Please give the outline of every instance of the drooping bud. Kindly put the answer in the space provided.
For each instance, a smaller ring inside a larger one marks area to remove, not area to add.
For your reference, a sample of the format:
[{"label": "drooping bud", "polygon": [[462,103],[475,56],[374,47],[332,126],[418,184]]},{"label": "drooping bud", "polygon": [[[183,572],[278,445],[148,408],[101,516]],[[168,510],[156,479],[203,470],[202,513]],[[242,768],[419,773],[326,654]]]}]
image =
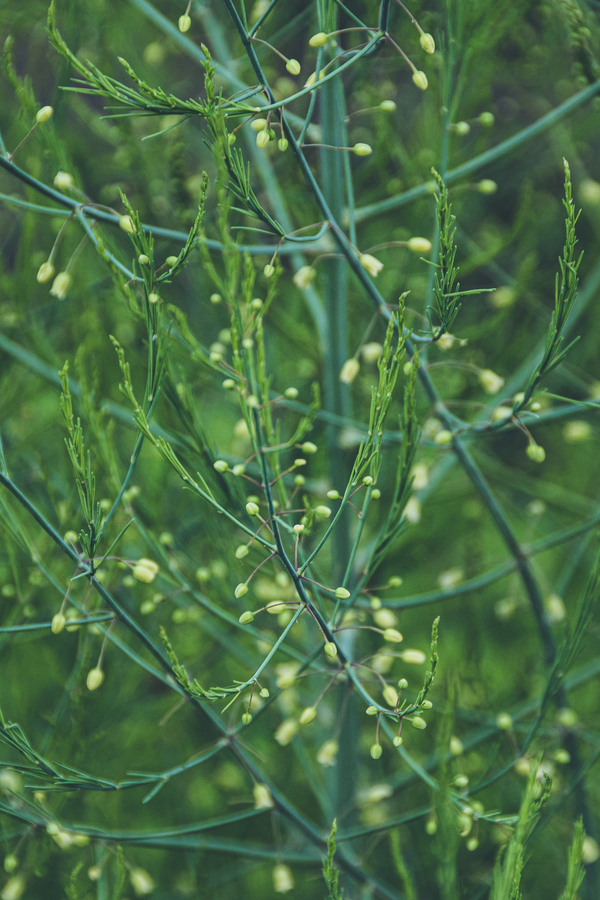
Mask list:
[{"label": "drooping bud", "polygon": [[[256,144],[259,149],[263,149],[270,143],[270,139],[268,131],[264,130],[257,133]],[[267,265],[265,268],[265,277],[272,277],[266,274]],[[271,265],[267,268],[273,268]]]},{"label": "drooping bud", "polygon": [[435,43],[434,39],[431,34],[427,33],[422,33],[420,36],[420,44],[424,51],[429,54],[433,54],[435,51]]},{"label": "drooping bud", "polygon": [[239,583],[236,587],[234,593],[236,599],[243,597],[248,591],[248,585],[245,583]]},{"label": "drooping bud", "polygon": [[70,275],[66,272],[60,272],[55,278],[50,290],[50,294],[60,300],[64,299],[68,292],[72,280]]},{"label": "drooping bud", "polygon": [[75,183],[72,174],[61,171],[58,171],[56,175],[53,182],[55,187],[60,190],[71,190],[75,187]]},{"label": "drooping bud", "polygon": [[383,267],[383,263],[375,257],[370,254],[360,254],[359,261],[362,267],[373,277],[377,277],[377,276]]},{"label": "drooping bud", "polygon": [[257,516],[259,513],[259,508],[258,504],[250,500],[246,505],[246,512],[251,516]]},{"label": "drooping bud", "polygon": [[355,379],[360,369],[360,362],[355,358],[350,358],[344,363],[340,372],[339,379],[343,384],[351,384]]},{"label": "drooping bud", "polygon": [[263,273],[266,279],[270,278],[274,275],[275,271],[275,269],[273,265],[272,264],[268,264],[264,266]]},{"label": "drooping bud", "polygon": [[415,85],[420,89],[424,91],[428,88],[428,80],[426,74],[422,71],[417,70],[412,74],[412,79]]},{"label": "drooping bud", "polygon": [[376,743],[371,746],[370,750],[370,754],[373,760],[377,760],[381,758],[382,752],[382,746],[378,743]]},{"label": "drooping bud", "polygon": [[135,233],[135,228],[133,220],[130,215],[124,215],[119,217],[118,223],[120,228],[124,231],[129,234]]},{"label": "drooping bud", "polygon": [[182,33],[186,33],[190,29],[191,25],[191,19],[189,15],[186,14],[179,17],[178,24],[179,31]]},{"label": "drooping bud", "polygon": [[36,276],[36,280],[40,283],[46,283],[53,277],[55,269],[53,263],[50,261],[46,261],[39,268]]},{"label": "drooping bud", "polygon": [[324,645],[324,650],[327,656],[333,659],[337,657],[338,653],[336,644],[333,642],[326,642]]},{"label": "drooping bud", "polygon": [[87,673],[86,684],[88,690],[93,691],[100,687],[104,680],[104,673],[102,669],[98,667],[94,667]]},{"label": "drooping bud", "polygon": [[66,622],[66,617],[60,612],[54,615],[52,620],[51,629],[52,633],[59,634],[65,628]]},{"label": "drooping bud", "polygon": [[316,708],[312,706],[303,709],[299,717],[299,725],[305,725],[310,724],[316,717],[317,713]]},{"label": "drooping bud", "polygon": [[288,59],[286,63],[286,70],[295,77],[301,72],[301,66],[298,60],[294,59]]},{"label": "drooping bud", "polygon": [[246,611],[240,615],[238,622],[242,625],[250,624],[254,620],[255,616],[251,611]]}]

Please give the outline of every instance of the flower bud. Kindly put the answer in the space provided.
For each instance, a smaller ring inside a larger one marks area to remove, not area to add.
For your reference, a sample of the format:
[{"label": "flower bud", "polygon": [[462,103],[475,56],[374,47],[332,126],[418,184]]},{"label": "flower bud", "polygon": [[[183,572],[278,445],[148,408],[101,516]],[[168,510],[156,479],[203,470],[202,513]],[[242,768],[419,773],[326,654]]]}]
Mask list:
[{"label": "flower bud", "polygon": [[248,585],[245,583],[239,583],[236,587],[234,593],[236,599],[243,597],[248,591]]},{"label": "flower bud", "polygon": [[316,717],[317,713],[316,708],[312,706],[303,709],[299,717],[299,725],[305,725],[310,724]]},{"label": "flower bud", "polygon": [[290,891],[294,888],[294,881],[292,873],[288,866],[284,864],[279,864],[273,867],[272,875],[274,891],[277,893],[286,893]]},{"label": "flower bud", "polygon": [[294,59],[288,59],[285,66],[287,71],[294,76],[298,76],[301,70],[301,66],[298,60]]},{"label": "flower bud", "polygon": [[387,704],[391,707],[395,707],[398,701],[398,692],[390,685],[386,685],[383,689],[382,694]]},{"label": "flower bud", "polygon": [[534,461],[538,463],[544,462],[545,458],[545,452],[544,448],[539,445],[532,440],[531,440],[526,449],[526,453],[529,458]]},{"label": "flower bud", "polygon": [[190,29],[191,25],[191,19],[189,15],[185,14],[180,16],[178,22],[178,28],[181,33],[186,33]]},{"label": "flower bud", "polygon": [[241,718],[242,724],[247,725],[249,725],[252,721],[252,714],[249,712],[245,712],[242,716]]},{"label": "flower bud", "polygon": [[309,441],[307,441],[302,444],[301,448],[302,452],[308,455],[315,454],[318,450],[317,445]]},{"label": "flower bud", "polygon": [[394,747],[398,747],[402,745],[403,741],[403,740],[402,736],[398,735],[393,738],[392,744],[393,742]]},{"label": "flower bud", "polygon": [[309,288],[316,275],[315,270],[310,266],[301,266],[296,272],[293,277],[294,284],[300,289],[305,289]]},{"label": "flower bud", "polygon": [[130,215],[124,215],[119,217],[118,223],[120,228],[124,231],[129,234],[134,234],[136,230],[133,220]]},{"label": "flower bud", "polygon": [[249,516],[257,516],[259,513],[259,507],[256,502],[251,501],[246,504],[246,511]]},{"label": "flower bud", "polygon": [[397,630],[393,628],[386,628],[383,633],[384,640],[388,642],[399,643],[403,641],[403,635]]},{"label": "flower bud", "polygon": [[[269,133],[265,130],[258,132],[256,140],[256,144],[259,149],[263,149],[269,144],[270,140]],[[272,273],[270,275],[266,275],[266,270],[265,273],[266,277],[271,277]],[[267,267],[270,268],[274,268],[271,266]],[[268,268],[265,266],[265,270]]]},{"label": "flower bud", "polygon": [[66,622],[66,617],[60,612],[54,615],[52,620],[51,629],[52,633],[59,634],[65,628]]},{"label": "flower bud", "polygon": [[392,100],[383,100],[379,105],[379,109],[386,112],[393,112],[397,109],[396,103]]},{"label": "flower bud", "polygon": [[224,460],[218,460],[212,465],[217,472],[222,473],[228,471],[229,467],[228,463]]},{"label": "flower bud", "polygon": [[246,611],[242,613],[238,620],[240,624],[245,625],[250,623],[254,620],[255,616],[251,611]]},{"label": "flower bud", "polygon": [[141,896],[151,893],[155,887],[154,881],[147,871],[140,867],[135,867],[130,870],[129,875],[130,882],[136,895]]},{"label": "flower bud", "polygon": [[299,726],[296,720],[292,719],[287,719],[282,722],[276,731],[274,736],[276,741],[282,746],[287,746],[296,734]]},{"label": "flower bud", "polygon": [[263,270],[264,277],[268,279],[272,277],[275,273],[275,269],[273,265],[271,264],[266,264]]},{"label": "flower bud", "polygon": [[319,520],[323,520],[329,518],[331,515],[331,510],[328,506],[320,505],[314,509],[315,517]]},{"label": "flower bud", "polygon": [[489,127],[493,126],[495,122],[495,118],[492,112],[484,111],[479,115],[478,119],[481,125],[485,127]]},{"label": "flower bud", "polygon": [[412,78],[415,85],[420,89],[424,91],[428,88],[428,80],[426,74],[422,71],[417,70],[413,73]]},{"label": "flower bud", "polygon": [[375,257],[370,254],[359,254],[359,261],[361,265],[374,279],[379,273],[383,267],[383,263]]},{"label": "flower bud", "polygon": [[363,142],[359,142],[354,145],[352,149],[356,156],[367,156],[372,153],[372,149],[370,145]]},{"label": "flower bud", "polygon": [[178,260],[178,256],[168,256],[165,261],[165,262],[168,266],[172,268],[176,264]]},{"label": "flower bud", "polygon": [[135,564],[132,571],[134,578],[145,583],[151,583],[155,578],[159,570],[158,564],[152,560],[144,558],[140,558]]},{"label": "flower bud", "polygon": [[50,290],[50,294],[60,300],[64,299],[68,292],[71,282],[71,276],[66,272],[60,272],[54,280]]},{"label": "flower bud", "polygon": [[269,698],[270,694],[269,690],[266,688],[262,688],[260,691],[259,696],[264,699]]},{"label": "flower bud", "polygon": [[254,804],[254,809],[269,809],[274,807],[274,802],[270,790],[267,785],[260,783],[256,783],[253,788]]},{"label": "flower bud", "polygon": [[241,559],[249,554],[249,548],[245,545],[240,545],[235,552],[235,556],[237,559]]},{"label": "flower bud", "polygon": [[436,433],[433,439],[435,444],[442,446],[449,445],[452,441],[453,436],[452,432],[446,429],[442,429]]},{"label": "flower bud", "polygon": [[94,667],[87,673],[86,684],[88,690],[93,691],[100,687],[104,680],[104,671],[99,667]]},{"label": "flower bud", "polygon": [[10,877],[3,887],[0,896],[1,900],[20,900],[25,890],[26,884],[24,877],[20,875]]},{"label": "flower bud", "polygon": [[87,877],[92,881],[99,881],[102,871],[101,867],[99,865],[95,865],[90,867],[87,871]]},{"label": "flower bud", "polygon": [[58,171],[56,175],[53,182],[55,187],[60,190],[71,190],[75,188],[75,184],[72,174],[61,171]]},{"label": "flower bud", "polygon": [[284,396],[286,399],[293,400],[298,397],[298,390],[294,387],[288,387],[284,392]]},{"label": "flower bud", "polygon": [[150,261],[149,257],[145,254],[140,254],[138,257],[138,263],[141,265],[148,265]]},{"label": "flower bud", "polygon": [[54,114],[54,110],[52,106],[43,106],[36,114],[36,123],[42,124],[48,121]]},{"label": "flower bud", "polygon": [[421,708],[424,710],[428,710],[432,708],[433,707],[433,703],[431,701],[427,700],[423,700],[421,704]]},{"label": "flower bud", "polygon": [[416,254],[421,254],[421,255],[430,253],[433,244],[428,239],[421,237],[413,237],[408,240],[407,245],[408,249]]},{"label": "flower bud", "polygon": [[496,374],[493,370],[487,369],[483,369],[479,371],[478,377],[479,381],[485,392],[491,395],[494,395],[500,391],[505,382],[504,378]]},{"label": "flower bud", "polygon": [[339,379],[343,384],[351,384],[355,379],[360,369],[360,364],[358,360],[354,358],[350,358],[344,363],[340,372]]},{"label": "flower bud", "polygon": [[326,496],[331,500],[335,500],[340,499],[340,495],[338,491],[336,490],[331,490],[327,492]]},{"label": "flower bud", "polygon": [[426,660],[426,654],[420,650],[412,649],[407,649],[401,653],[401,657],[404,662],[408,664],[423,664]]},{"label": "flower bud", "polygon": [[454,124],[453,129],[458,136],[466,136],[470,131],[470,126],[468,122],[464,121],[460,121]]},{"label": "flower bud", "polygon": [[334,591],[336,598],[341,600],[350,598],[350,591],[343,587],[339,587]]},{"label": "flower bud", "polygon": [[378,743],[376,743],[371,746],[370,750],[370,754],[373,760],[377,760],[381,758],[382,752],[382,746]]},{"label": "flower bud", "polygon": [[450,753],[454,756],[460,756],[464,751],[464,747],[462,742],[459,738],[455,736],[451,736],[449,745]]},{"label": "flower bud", "polygon": [[4,861],[3,863],[5,871],[9,874],[15,870],[18,866],[18,858],[13,854],[8,854],[4,857]]},{"label": "flower bud", "polygon": [[427,33],[422,33],[420,36],[420,44],[424,51],[429,54],[433,54],[435,51],[435,43],[434,39],[431,34]]},{"label": "flower bud", "polygon": [[289,142],[286,137],[282,137],[278,139],[277,144],[278,148],[281,152],[285,152],[288,148],[289,144]]},{"label": "flower bud", "polygon": [[323,47],[328,43],[329,35],[323,32],[320,32],[313,35],[309,40],[309,45],[314,48]]},{"label": "flower bud", "polygon": [[216,305],[220,304],[222,302],[222,298],[220,294],[216,293],[214,293],[210,295],[210,300],[211,304]]},{"label": "flower bud", "polygon": [[324,650],[327,656],[333,659],[337,657],[338,652],[336,644],[333,642],[326,642],[324,645]]},{"label": "flower bud", "polygon": [[337,741],[331,738],[322,745],[317,754],[317,762],[323,766],[333,766],[336,762],[336,757],[339,750],[339,745]]},{"label": "flower bud", "polygon": [[378,710],[377,706],[373,705],[370,705],[366,710],[366,714],[370,716],[374,716],[378,714]]},{"label": "flower bud", "polygon": [[489,195],[494,194],[497,190],[498,186],[496,182],[491,179],[483,179],[478,182],[477,187],[478,191],[483,194]]},{"label": "flower bud", "polygon": [[418,716],[413,716],[410,720],[413,727],[419,730],[423,730],[427,727],[427,723],[422,717]]},{"label": "flower bud", "polygon": [[469,779],[467,775],[463,774],[459,774],[455,776],[454,781],[455,786],[461,789],[467,787],[469,783]]},{"label": "flower bud", "polygon": [[407,679],[403,678],[401,678],[398,682],[398,687],[400,691],[408,688],[408,683]]},{"label": "flower bud", "polygon": [[50,261],[46,261],[39,268],[36,276],[36,280],[40,283],[46,283],[53,277],[55,269],[53,263]]}]

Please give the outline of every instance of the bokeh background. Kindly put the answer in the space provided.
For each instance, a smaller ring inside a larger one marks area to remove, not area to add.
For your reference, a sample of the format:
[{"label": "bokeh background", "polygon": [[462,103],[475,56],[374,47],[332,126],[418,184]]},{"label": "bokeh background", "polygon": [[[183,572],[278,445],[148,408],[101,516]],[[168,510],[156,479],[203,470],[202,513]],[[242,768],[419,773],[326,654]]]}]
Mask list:
[{"label": "bokeh background", "polygon": [[[343,874],[347,898],[379,896],[375,879],[394,897],[485,898],[508,827],[481,818],[466,835],[443,786],[466,774],[463,802],[480,802],[486,813],[516,814],[531,762],[516,760],[549,678],[542,641],[518,568],[477,489],[450,448],[435,444],[440,416],[419,387],[416,400],[423,436],[409,524],[359,604],[360,624],[373,625],[370,596],[379,597],[410,647],[428,653],[432,620],[440,615],[439,671],[426,731],[407,730],[402,756],[386,741],[380,761],[369,757],[375,726],[354,694],[339,683],[320,706],[318,718],[288,742],[276,738],[277,729],[314,701],[334,671],[321,661],[265,707],[236,739],[255,771],[218,741],[239,723],[248,700],[201,715],[150,672],[151,656],[122,624],[113,628],[105,659],[106,682],[93,694],[84,685],[102,644],[102,630],[92,626],[54,636],[48,629],[0,632],[0,708],[44,758],[116,783],[132,772],[165,772],[216,748],[207,760],[174,777],[146,804],[147,789],[66,791],[33,796],[33,779],[10,768],[24,760],[13,746],[0,747],[0,841],[9,863],[0,883],[1,898],[103,898],[268,897],[284,887],[301,900],[324,897],[321,840],[337,816],[341,850],[367,881]],[[530,559],[557,645],[573,623],[597,551],[599,431],[593,399],[599,397],[600,66],[597,61],[600,3],[582,0],[414,0],[409,10],[436,40],[436,54],[426,58],[409,17],[393,2],[390,33],[430,82],[424,93],[412,84],[411,70],[391,44],[347,71],[334,113],[347,129],[349,144],[367,142],[373,155],[349,158],[355,211],[347,194],[335,197],[345,228],[356,228],[356,245],[384,262],[375,285],[390,306],[407,290],[407,324],[419,332],[431,297],[433,269],[401,244],[416,235],[436,242],[431,167],[448,174],[462,290],[493,289],[464,297],[450,348],[430,347],[423,360],[449,410],[462,420],[472,457]],[[139,392],[145,383],[146,334],[104,261],[71,221],[57,249],[57,272],[77,249],[68,296],[59,301],[35,278],[66,219],[15,202],[60,208],[15,172],[0,167],[0,429],[9,475],[55,529],[80,531],[82,519],[64,440],[57,372],[68,360],[101,500],[114,501],[137,438],[109,334],[123,344]],[[13,157],[18,169],[50,187],[58,171],[69,172],[84,195],[121,215],[120,189],[145,223],[182,233],[193,224],[202,170],[210,175],[204,234],[218,241],[226,193],[200,119],[107,116],[102,99],[71,91],[73,70],[48,44],[45,2],[0,1],[0,39],[10,36],[17,81],[1,76],[0,133],[9,152],[25,137],[40,106],[52,105],[55,116],[32,134]],[[206,687],[247,679],[286,622],[263,614],[249,631],[236,625],[244,608],[288,596],[289,585],[268,566],[252,584],[251,601],[234,599],[233,589],[262,557],[235,558],[242,535],[187,490],[159,454],[145,446],[108,538],[134,518],[117,551],[125,560],[148,556],[161,564],[157,580],[145,585],[116,563],[107,567],[105,584],[158,644],[162,624],[187,670]],[[325,404],[307,437],[319,447],[306,469],[306,496],[323,503],[350,467],[366,419],[377,366],[364,352],[353,385],[339,384],[340,365],[365,342],[382,342],[386,327],[363,290],[327,236],[303,255],[318,273],[309,293],[293,283],[299,260],[283,251],[277,292],[265,318],[267,361],[275,393],[297,387],[298,400],[277,407],[283,435],[289,436],[319,383]],[[75,54],[127,82],[117,58],[123,56],[148,83],[183,98],[203,96],[202,41],[218,63],[217,84],[225,94],[255,80],[223,2],[193,2],[188,34],[176,30],[185,4],[162,0],[58,0],[57,26]],[[552,794],[527,849],[523,897],[559,897],[575,819],[583,814],[589,834],[582,898],[597,896],[598,731],[600,650],[597,613],[566,679],[570,707],[551,705],[526,758],[543,753],[543,768],[554,776]],[[171,335],[168,378],[153,420],[233,509],[251,488],[212,473],[211,458],[242,462],[250,452],[236,395],[221,388],[224,375]],[[0,492],[0,626],[49,623],[60,606],[74,566],[5,489]],[[581,285],[567,337],[579,339],[523,421],[546,455],[542,465],[526,456],[528,438],[518,426],[487,430],[494,409],[522,389],[540,359],[553,310],[555,280],[564,241],[563,157],[570,163],[578,222]],[[299,229],[322,218],[290,151],[258,150],[248,124],[238,134],[260,202]],[[297,79],[265,45],[256,51],[278,99],[290,95],[314,69],[316,53],[307,41],[319,28],[315,3],[279,0],[259,34],[303,66]],[[163,289],[164,300],[182,309],[200,345],[228,357],[229,314],[199,249],[184,273]],[[385,654],[379,633],[354,631],[353,658],[377,657],[380,674],[418,690],[426,670]],[[303,621],[263,676],[270,690],[320,643],[315,626]],[[373,538],[393,488],[402,384],[388,422],[380,500],[365,528],[365,545]],[[312,838],[280,804],[250,819],[259,770],[315,830]],[[106,247],[128,267],[133,251],[126,234],[108,223],[97,227]],[[351,13],[375,25],[379,6],[359,1],[337,5],[338,28],[352,27]],[[316,178],[330,193],[333,153],[305,150]],[[326,584],[343,568],[344,534],[320,568]],[[86,847],[46,831],[51,822],[89,832]],[[255,255],[255,298],[267,299],[266,255]],[[320,143],[328,127],[318,98],[307,142]],[[80,580],[71,588],[74,605],[104,610]],[[251,221],[232,210],[230,236],[248,243],[267,237],[235,229]],[[478,375],[488,368],[505,380],[497,394],[487,393]],[[175,236],[155,238],[157,258],[179,253]],[[225,817],[231,822],[177,836],[172,830]],[[333,739],[340,750],[323,764],[322,747]],[[208,251],[218,276],[225,272],[219,252]],[[302,98],[290,110],[302,118],[308,103]],[[348,32],[339,40],[345,48],[360,38]],[[364,670],[371,691],[378,681]]]}]

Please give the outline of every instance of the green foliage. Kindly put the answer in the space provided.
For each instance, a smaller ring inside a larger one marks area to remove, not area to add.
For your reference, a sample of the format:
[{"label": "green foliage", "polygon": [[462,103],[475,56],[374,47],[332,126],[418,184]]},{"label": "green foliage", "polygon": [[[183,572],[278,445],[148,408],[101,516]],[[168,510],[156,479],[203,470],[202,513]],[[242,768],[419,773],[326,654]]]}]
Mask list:
[{"label": "green foliage", "polygon": [[597,9],[571,0],[403,3],[331,0],[223,0],[179,6],[168,0],[29,1],[0,3],[0,36],[4,45],[0,113],[0,725],[0,900],[123,900],[127,897],[323,897],[323,876],[329,897],[526,900],[538,896],[590,900],[598,896],[597,848],[598,628],[597,476],[598,336],[595,308],[600,271],[594,247],[599,227]]}]

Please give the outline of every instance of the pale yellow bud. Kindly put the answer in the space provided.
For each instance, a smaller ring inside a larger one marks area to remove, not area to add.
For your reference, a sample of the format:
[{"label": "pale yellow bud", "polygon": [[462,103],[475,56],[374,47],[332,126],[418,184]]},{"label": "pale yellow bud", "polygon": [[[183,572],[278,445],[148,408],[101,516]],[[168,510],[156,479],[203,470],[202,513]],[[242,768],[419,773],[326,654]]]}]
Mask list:
[{"label": "pale yellow bud", "polygon": [[135,564],[132,571],[134,578],[145,583],[151,583],[155,579],[159,569],[158,564],[152,560],[145,558],[141,558]]},{"label": "pale yellow bud", "polygon": [[526,453],[529,458],[534,461],[538,463],[544,462],[545,458],[545,452],[544,448],[539,445],[532,440],[528,445],[526,449]]},{"label": "pale yellow bud", "polygon": [[327,642],[324,644],[324,648],[326,655],[333,659],[336,658],[338,653],[336,644],[333,642]]},{"label": "pale yellow bud", "polygon": [[494,194],[497,190],[498,186],[496,182],[491,179],[483,179],[478,182],[477,188],[479,192],[483,194],[488,195]]},{"label": "pale yellow bud", "polygon": [[574,420],[565,424],[563,431],[563,436],[566,442],[571,443],[576,443],[588,440],[592,434],[592,430],[591,426],[587,421],[579,420]]},{"label": "pale yellow bud", "polygon": [[448,590],[454,588],[464,580],[464,573],[462,569],[455,567],[440,573],[437,580],[440,587],[444,590]]},{"label": "pale yellow bud", "polygon": [[383,637],[385,641],[395,643],[399,643],[403,641],[403,636],[397,629],[393,628],[386,628],[383,633]]},{"label": "pale yellow bud", "polygon": [[12,876],[5,884],[0,893],[1,900],[20,900],[25,890],[26,884],[24,877],[20,875]]},{"label": "pale yellow bud", "polygon": [[274,275],[275,271],[274,265],[268,264],[264,266],[263,273],[266,279],[270,278]]},{"label": "pale yellow bud", "polygon": [[89,691],[94,691],[100,687],[104,680],[104,673],[102,669],[98,667],[95,667],[88,672],[86,680],[86,685]]},{"label": "pale yellow bud", "polygon": [[71,282],[71,276],[66,272],[60,272],[54,280],[50,290],[50,294],[60,300],[64,299],[68,292]]},{"label": "pale yellow bud", "polygon": [[246,505],[246,512],[251,516],[257,516],[259,513],[259,508],[258,504],[250,500]]},{"label": "pale yellow bud", "polygon": [[408,649],[402,652],[401,657],[404,662],[408,664],[423,664],[426,660],[426,654],[420,650],[412,649]]},{"label": "pale yellow bud", "polygon": [[381,758],[382,752],[382,746],[378,743],[376,743],[371,746],[370,750],[370,754],[373,760],[377,760]]},{"label": "pale yellow bud", "polygon": [[377,276],[383,267],[383,263],[379,260],[370,254],[359,254],[359,261],[362,267],[373,277],[377,277]]},{"label": "pale yellow bud", "polygon": [[191,19],[189,15],[185,14],[180,16],[178,22],[178,28],[181,33],[185,33],[190,30],[191,24]]},{"label": "pale yellow bud", "polygon": [[427,723],[423,718],[418,716],[413,716],[410,720],[413,727],[419,730],[423,730],[427,727]]},{"label": "pale yellow bud", "polygon": [[404,511],[404,516],[409,523],[416,524],[420,521],[422,513],[422,506],[420,500],[416,497],[412,496],[406,504]]},{"label": "pale yellow bud", "polygon": [[347,599],[350,597],[350,593],[347,589],[342,587],[338,587],[335,591],[335,596],[339,599]]},{"label": "pale yellow bud", "polygon": [[381,628],[393,628],[397,622],[397,618],[391,609],[380,609],[373,612],[373,621]]},{"label": "pale yellow bud", "polygon": [[464,747],[462,742],[457,736],[452,736],[450,739],[450,743],[449,747],[450,751],[453,756],[460,756],[464,751]]},{"label": "pale yellow bud", "polygon": [[284,392],[284,396],[286,399],[293,400],[297,398],[299,393],[297,389],[293,387],[288,387]]},{"label": "pale yellow bud", "polygon": [[140,867],[135,867],[130,870],[129,875],[129,880],[134,891],[137,896],[142,896],[151,893],[155,888],[155,883],[154,881],[147,871]]},{"label": "pale yellow bud", "polygon": [[421,255],[430,253],[433,244],[428,239],[421,237],[413,237],[408,240],[407,245],[410,251]]},{"label": "pale yellow bud", "polygon": [[370,145],[362,142],[359,142],[354,145],[352,149],[354,153],[358,156],[367,156],[372,153],[372,149]]},{"label": "pale yellow bud", "polygon": [[584,838],[582,859],[585,865],[589,865],[597,861],[600,857],[600,847],[595,839],[588,835]]},{"label": "pale yellow bud", "polygon": [[102,871],[101,867],[99,865],[95,865],[90,867],[87,871],[87,877],[92,881],[99,881]]},{"label": "pale yellow bud", "polygon": [[148,299],[151,304],[155,304],[159,302],[160,298],[158,294],[154,292],[150,292],[148,295]]},{"label": "pale yellow bud", "polygon": [[310,724],[316,717],[317,713],[316,708],[311,706],[303,709],[299,717],[299,725],[305,725]]},{"label": "pale yellow bud", "polygon": [[435,435],[433,439],[435,444],[442,446],[449,445],[452,441],[453,436],[452,432],[446,429],[440,429]]},{"label": "pale yellow bud", "polygon": [[392,100],[384,100],[379,104],[379,108],[383,111],[388,112],[394,112],[397,107],[396,103]]},{"label": "pale yellow bud", "polygon": [[284,137],[282,137],[278,139],[277,144],[278,148],[281,152],[285,152],[288,148],[289,144],[289,141]]},{"label": "pale yellow bud", "polygon": [[301,66],[298,60],[294,59],[288,59],[286,63],[286,70],[295,77],[301,72]]},{"label": "pale yellow bud", "polygon": [[303,290],[309,288],[316,275],[315,270],[310,266],[301,266],[296,272],[293,277],[294,284],[299,288]]},{"label": "pale yellow bud", "polygon": [[217,472],[222,473],[228,471],[229,467],[228,463],[224,460],[218,460],[212,465]]},{"label": "pale yellow bud", "polygon": [[37,273],[36,278],[39,283],[46,283],[53,277],[55,269],[53,264],[49,261],[45,261],[39,268]]},{"label": "pale yellow bud", "polygon": [[329,38],[329,35],[323,32],[320,32],[313,35],[309,40],[309,45],[314,48],[322,47],[325,46]]},{"label": "pale yellow bud", "polygon": [[550,620],[554,625],[565,620],[567,614],[564,602],[560,596],[554,593],[547,597],[545,604],[547,613]]},{"label": "pale yellow bud", "polygon": [[248,591],[248,587],[246,583],[239,583],[236,587],[234,593],[236,599],[243,597]]},{"label": "pale yellow bud", "polygon": [[[256,144],[259,149],[263,149],[269,144],[270,140],[269,133],[265,130],[258,132],[256,139]],[[265,272],[266,277],[271,277],[270,275],[266,275],[266,270]],[[268,268],[272,269],[274,267],[270,266]],[[271,276],[273,273],[271,271]]]},{"label": "pale yellow bud", "polygon": [[429,54],[433,54],[435,51],[435,43],[434,39],[431,34],[427,33],[422,33],[420,36],[420,44],[424,51]]},{"label": "pale yellow bud", "polygon": [[274,736],[276,741],[282,746],[287,746],[296,734],[299,726],[297,721],[293,719],[287,719],[282,722],[276,731]]},{"label": "pale yellow bud", "polygon": [[479,371],[478,377],[479,381],[485,392],[491,395],[494,395],[498,393],[504,385],[505,381],[502,377],[497,375],[493,370],[487,369],[483,369]]},{"label": "pale yellow bud", "polygon": [[351,384],[355,379],[360,369],[360,364],[358,360],[354,358],[350,358],[344,363],[340,372],[339,379],[343,384]]},{"label": "pale yellow bud", "polygon": [[59,634],[65,628],[66,622],[66,618],[63,614],[59,612],[54,615],[52,620],[51,629],[54,634]]},{"label": "pale yellow bud", "polygon": [[494,125],[495,119],[494,115],[490,112],[485,111],[480,114],[478,118],[481,125],[485,127],[490,127]]},{"label": "pale yellow bud", "polygon": [[254,806],[257,809],[269,809],[274,807],[274,802],[270,790],[267,785],[260,783],[256,783],[253,788]]},{"label": "pale yellow bud", "polygon": [[278,864],[273,869],[272,874],[274,890],[277,893],[286,893],[290,891],[294,888],[294,881],[292,873],[289,867],[284,864]]},{"label": "pale yellow bud", "polygon": [[461,136],[467,135],[470,131],[470,126],[468,122],[464,121],[460,121],[454,124],[454,129],[455,133]]},{"label": "pale yellow bud", "polygon": [[314,508],[315,517],[319,520],[323,520],[329,518],[331,515],[331,510],[328,506],[321,505]]},{"label": "pale yellow bud", "polygon": [[370,342],[362,345],[360,349],[361,354],[366,363],[371,363],[376,362],[381,356],[383,352],[383,346],[378,342]]},{"label": "pale yellow bud", "polygon": [[61,171],[58,171],[56,175],[53,182],[55,187],[59,190],[71,190],[75,187],[75,183],[72,174]]},{"label": "pale yellow bud", "polygon": [[239,624],[245,625],[251,623],[255,618],[254,614],[250,611],[245,611],[239,618]]},{"label": "pale yellow bud", "polygon": [[426,74],[422,71],[417,70],[413,73],[412,78],[415,85],[420,89],[424,91],[428,88],[428,80]]},{"label": "pale yellow bud", "polygon": [[239,545],[235,552],[235,557],[238,559],[242,559],[249,554],[249,548],[245,545]]},{"label": "pale yellow bud", "polygon": [[327,741],[322,745],[317,754],[317,762],[323,766],[331,766],[335,765],[337,755],[339,751],[339,745],[337,741],[333,739]]},{"label": "pale yellow bud", "polygon": [[383,689],[382,694],[386,702],[390,707],[395,708],[398,701],[398,692],[390,685],[386,685]]},{"label": "pale yellow bud", "polygon": [[42,124],[48,121],[54,114],[54,110],[52,106],[43,106],[36,114],[36,123]]},{"label": "pale yellow bud", "polygon": [[511,730],[513,725],[513,721],[511,715],[505,712],[497,714],[496,720],[496,724],[499,729],[507,731]]}]

